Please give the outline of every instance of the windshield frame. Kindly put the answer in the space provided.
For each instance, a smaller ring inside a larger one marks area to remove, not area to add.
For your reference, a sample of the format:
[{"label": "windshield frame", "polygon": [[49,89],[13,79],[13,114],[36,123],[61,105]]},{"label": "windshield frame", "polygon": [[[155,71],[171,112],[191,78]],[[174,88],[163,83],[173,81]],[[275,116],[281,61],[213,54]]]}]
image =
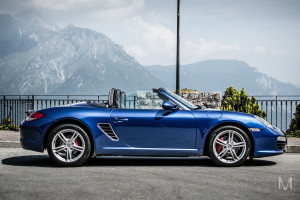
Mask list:
[{"label": "windshield frame", "polygon": [[176,100],[178,103],[182,104],[182,105],[190,110],[194,110],[198,108],[198,107],[193,104],[190,102],[181,97],[180,96],[165,88],[160,88],[160,90],[167,94],[169,96]]}]

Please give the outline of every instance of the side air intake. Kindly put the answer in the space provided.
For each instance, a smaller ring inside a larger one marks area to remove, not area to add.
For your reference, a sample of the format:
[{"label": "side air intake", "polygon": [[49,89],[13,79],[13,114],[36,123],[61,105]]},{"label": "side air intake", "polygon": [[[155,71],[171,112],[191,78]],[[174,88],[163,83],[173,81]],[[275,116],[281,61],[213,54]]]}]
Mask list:
[{"label": "side air intake", "polygon": [[118,136],[116,135],[111,126],[109,123],[98,123],[99,128],[112,140],[117,141],[119,140]]}]

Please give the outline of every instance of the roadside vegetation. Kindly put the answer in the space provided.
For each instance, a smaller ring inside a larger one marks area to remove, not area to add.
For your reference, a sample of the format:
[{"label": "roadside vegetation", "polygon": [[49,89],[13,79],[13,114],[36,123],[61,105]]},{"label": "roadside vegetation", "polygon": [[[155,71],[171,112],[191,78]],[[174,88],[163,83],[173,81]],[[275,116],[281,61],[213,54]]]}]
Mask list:
[{"label": "roadside vegetation", "polygon": [[252,96],[251,98],[249,97],[243,87],[240,92],[237,90],[232,86],[229,86],[225,91],[223,96],[221,109],[224,110],[242,112],[256,115],[260,117],[265,118],[266,116],[266,112],[261,110],[257,102],[255,97]]},{"label": "roadside vegetation", "polygon": [[19,127],[15,125],[13,125],[13,121],[9,118],[4,118],[6,119],[3,119],[0,125],[0,130],[8,130],[15,131],[19,131]]},{"label": "roadside vegetation", "polygon": [[287,135],[287,136],[292,137],[300,137],[300,104],[298,104],[296,108],[296,112],[294,114],[295,117],[292,120],[288,130],[286,131]]},{"label": "roadside vegetation", "polygon": [[183,92],[199,92],[199,91],[191,89],[184,88],[186,89],[182,89],[180,90],[181,94]]}]

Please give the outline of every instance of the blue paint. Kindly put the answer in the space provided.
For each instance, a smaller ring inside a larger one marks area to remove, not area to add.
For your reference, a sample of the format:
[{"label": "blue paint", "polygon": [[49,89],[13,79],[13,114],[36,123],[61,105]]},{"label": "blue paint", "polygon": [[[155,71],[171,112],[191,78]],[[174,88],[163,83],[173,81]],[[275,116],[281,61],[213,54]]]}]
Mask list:
[{"label": "blue paint", "polygon": [[[203,155],[205,143],[208,142],[209,135],[215,127],[230,123],[238,124],[248,130],[251,128],[259,128],[259,132],[249,132],[254,142],[254,157],[261,157],[277,155],[284,152],[277,149],[277,136],[285,136],[280,130],[266,127],[252,115],[243,113],[203,109],[196,109],[176,95],[170,95],[170,91],[160,88],[159,92],[169,100],[165,103],[165,107],[171,108],[172,104],[179,108],[163,110],[137,109],[126,109],[99,107],[86,103],[82,103],[40,110],[46,117],[33,121],[23,121],[20,126],[21,132],[21,145],[25,149],[42,152],[45,148],[44,143],[45,136],[49,128],[54,124],[62,120],[74,120],[82,124],[88,129],[91,134],[95,151],[97,155],[121,155],[178,156],[199,156]],[[117,141],[113,141],[98,127],[98,123],[110,123],[115,132],[120,139]]]}]

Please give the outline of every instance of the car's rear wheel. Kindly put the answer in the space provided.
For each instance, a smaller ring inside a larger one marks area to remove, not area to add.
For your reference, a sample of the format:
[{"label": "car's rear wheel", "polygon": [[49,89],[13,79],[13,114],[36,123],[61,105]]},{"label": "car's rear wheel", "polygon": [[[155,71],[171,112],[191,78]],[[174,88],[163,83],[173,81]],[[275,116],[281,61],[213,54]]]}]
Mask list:
[{"label": "car's rear wheel", "polygon": [[72,167],[81,165],[89,158],[91,150],[91,143],[89,138],[86,132],[80,127],[76,125],[72,124],[63,124],[53,129],[48,138],[47,145],[47,150],[50,157],[54,162],[56,164],[60,166]]},{"label": "car's rear wheel", "polygon": [[232,126],[225,126],[215,130],[211,135],[209,140],[208,151],[208,156],[212,159],[214,163],[220,166],[226,166],[231,167],[238,166],[242,165],[249,155],[251,148],[251,144],[248,135],[242,130],[236,127]]}]

